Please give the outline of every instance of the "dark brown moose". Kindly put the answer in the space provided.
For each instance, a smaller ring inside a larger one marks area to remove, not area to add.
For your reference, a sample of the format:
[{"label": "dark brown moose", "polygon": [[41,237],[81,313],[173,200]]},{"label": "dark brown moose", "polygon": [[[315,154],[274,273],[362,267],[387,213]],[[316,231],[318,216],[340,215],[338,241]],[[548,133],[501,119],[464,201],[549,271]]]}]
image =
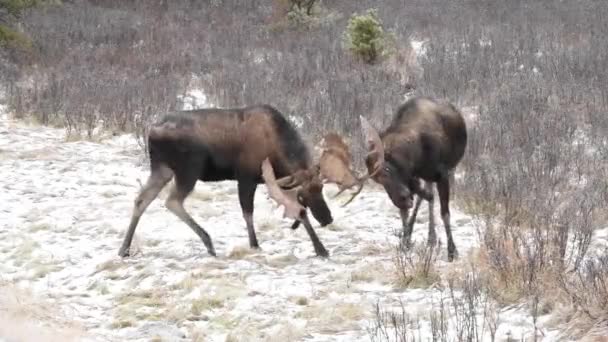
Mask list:
[{"label": "dark brown moose", "polygon": [[[185,210],[183,204],[186,197],[190,194],[198,180],[207,181],[237,180],[239,201],[247,228],[251,248],[259,248],[253,222],[254,196],[258,184],[262,184],[262,163],[267,157],[277,179],[276,183],[283,190],[294,189],[297,202],[304,208],[310,208],[313,217],[323,226],[332,223],[333,219],[322,193],[323,183],[320,177],[320,166],[313,163],[309,150],[297,130],[274,107],[267,105],[257,105],[241,108],[225,109],[211,108],[176,112],[166,115],[149,129],[148,140],[151,172],[147,181],[135,201],[131,220],[118,255],[123,257],[128,256],[132,239],[140,217],[166,184],[173,178],[174,184],[166,201],[166,207],[190,227],[201,239],[211,255],[216,255],[210,236]],[[306,226],[307,231],[313,243],[316,255],[326,257],[328,253],[310,225]],[[304,219],[298,216],[296,223]]]},{"label": "dark brown moose", "polygon": [[[441,215],[445,228],[447,239],[448,260],[452,261],[457,255],[457,250],[452,237],[449,204],[451,175],[464,155],[467,143],[467,129],[461,113],[451,104],[438,102],[427,98],[413,98],[401,105],[397,110],[389,126],[379,134],[364,117],[360,117],[363,134],[367,142],[369,151],[365,159],[368,175],[376,182],[382,185],[393,203],[400,211],[403,227],[403,241],[410,245],[413,226],[421,200],[426,199],[429,203],[429,230],[428,243],[434,246],[436,242],[436,235],[434,225],[432,183],[435,183],[439,195]],[[412,207],[414,194],[419,195],[408,222],[408,213]],[[420,180],[426,181],[425,188],[421,187]]]}]

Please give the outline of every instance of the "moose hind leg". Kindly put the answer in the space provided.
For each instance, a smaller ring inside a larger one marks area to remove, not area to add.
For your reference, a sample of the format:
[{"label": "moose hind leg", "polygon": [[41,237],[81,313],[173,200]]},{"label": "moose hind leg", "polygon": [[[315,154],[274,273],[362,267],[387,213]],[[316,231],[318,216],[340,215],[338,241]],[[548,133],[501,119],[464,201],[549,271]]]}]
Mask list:
[{"label": "moose hind leg", "polygon": [[165,203],[166,207],[182,221],[188,225],[200,238],[206,247],[210,255],[217,256],[210,237],[208,233],[187,213],[184,207],[184,201],[194,188],[197,179],[196,174],[192,172],[189,172],[185,174],[176,174],[175,178],[175,182]]},{"label": "moose hind leg", "polygon": [[254,202],[255,192],[257,188],[257,184],[253,181],[239,180],[238,185],[238,190],[239,200],[245,222],[246,222],[247,229],[250,247],[253,248],[258,249],[259,247],[255,231],[253,222],[253,218]]},{"label": "moose hind leg", "polygon": [[439,195],[440,203],[441,215],[445,228],[447,239],[448,261],[453,261],[458,254],[452,235],[450,223],[450,216],[449,203],[450,191],[449,178],[443,177],[437,182],[437,187]]},{"label": "moose hind leg", "polygon": [[173,176],[173,172],[165,165],[161,164],[157,164],[152,167],[150,176],[138,195],[135,201],[129,226],[124,238],[122,245],[119,250],[118,255],[122,257],[127,257],[131,253],[129,251],[135,230],[141,217],[149,205],[158,195],[161,190],[169,181]]},{"label": "moose hind leg", "polygon": [[[437,242],[437,239],[435,227],[435,223],[434,202],[434,197],[431,197],[428,201],[428,237],[427,244],[430,246],[435,246]],[[432,192],[432,183],[427,182],[427,190]]]}]

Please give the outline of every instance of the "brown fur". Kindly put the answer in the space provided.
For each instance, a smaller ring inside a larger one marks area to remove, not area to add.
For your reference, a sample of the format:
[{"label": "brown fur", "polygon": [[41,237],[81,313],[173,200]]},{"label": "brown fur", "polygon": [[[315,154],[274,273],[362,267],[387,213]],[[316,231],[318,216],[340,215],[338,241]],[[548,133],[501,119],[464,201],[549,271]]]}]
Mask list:
[{"label": "brown fur", "polygon": [[[151,127],[148,137],[151,167],[151,175],[136,200],[131,222],[119,253],[122,257],[128,255],[131,240],[139,219],[151,201],[155,199],[164,185],[174,178],[174,185],[167,200],[166,207],[190,227],[202,240],[211,255],[216,255],[209,235],[184,209],[183,202],[193,189],[197,180],[208,181],[237,180],[239,201],[247,227],[251,248],[258,248],[258,243],[253,224],[253,205],[255,192],[258,184],[262,183],[262,163],[267,158],[278,178],[277,184],[287,181],[290,187],[296,187],[297,199],[304,208],[310,208],[313,215],[323,226],[331,223],[333,219],[322,194],[323,185],[319,179],[318,166],[313,164],[307,147],[299,134],[280,112],[267,104],[242,108],[224,109],[212,108],[169,113]],[[327,252],[310,227],[306,227],[318,255],[326,256]]]},{"label": "brown fur", "polygon": [[[449,210],[450,175],[463,157],[467,142],[467,134],[466,125],[460,112],[449,103],[441,103],[425,98],[416,98],[408,101],[398,108],[390,125],[380,135],[362,117],[362,124],[370,149],[365,161],[369,174],[373,174],[372,178],[384,187],[394,205],[400,209],[404,232],[404,240],[409,244],[416,215],[422,198],[429,200],[429,243],[433,245],[436,241],[433,214],[433,196],[431,183],[436,183],[440,199],[442,217],[447,235],[448,260],[452,261],[457,253],[451,234]],[[412,204],[413,193],[419,196],[408,222],[407,217]],[[427,187],[421,187],[420,180],[427,182]]]}]

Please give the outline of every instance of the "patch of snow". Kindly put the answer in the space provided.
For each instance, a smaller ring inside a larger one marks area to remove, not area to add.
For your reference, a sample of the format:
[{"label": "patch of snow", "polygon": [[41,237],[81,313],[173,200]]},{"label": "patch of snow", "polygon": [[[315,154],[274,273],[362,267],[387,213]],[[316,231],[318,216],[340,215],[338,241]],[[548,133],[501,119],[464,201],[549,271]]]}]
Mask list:
[{"label": "patch of snow", "polygon": [[0,103],[0,120],[8,120],[8,109],[7,105],[3,104]]},{"label": "patch of snow", "polygon": [[[218,258],[211,258],[196,235],[163,206],[168,190],[163,190],[141,218],[132,246],[135,255],[125,259],[117,256],[139,187],[137,179],[146,182],[149,166],[140,163],[141,152],[133,135],[122,135],[96,143],[83,141],[65,142],[63,130],[44,127],[31,127],[2,117],[0,121],[0,203],[0,273],[4,281],[26,286],[53,299],[55,307],[83,327],[91,337],[106,341],[148,341],[157,337],[167,340],[192,340],[193,333],[206,341],[225,341],[228,335],[263,341],[278,335],[284,340],[305,338],[309,341],[369,341],[368,328],[375,304],[390,308],[401,301],[422,317],[418,333],[426,338],[430,330],[428,314],[438,302],[436,289],[399,289],[394,286],[393,251],[398,241],[394,233],[401,225],[399,214],[381,188],[369,186],[346,208],[340,206],[349,194],[330,199],[338,190],[333,186],[324,187],[335,222],[321,229],[313,220],[317,234],[331,254],[327,260],[315,257],[311,243],[304,229],[290,230],[291,221],[284,219],[268,197],[265,186],[257,187],[254,221],[261,250],[249,250],[246,228],[239,206],[236,182],[198,183],[185,207],[210,234],[218,253]],[[478,244],[477,230],[472,218],[452,207],[453,236],[460,254],[464,256]],[[423,204],[414,231],[413,240],[426,241],[429,209]],[[502,331],[515,331],[520,313],[506,314],[498,338],[504,338]],[[440,271],[456,267],[446,261],[445,237],[438,228],[438,238],[443,241],[437,266]],[[521,332],[530,331],[530,325],[523,325]]]},{"label": "patch of snow", "polygon": [[429,40],[425,39],[421,40],[411,39],[410,44],[417,57],[423,57],[427,55],[428,51],[428,44]]},{"label": "patch of snow", "polygon": [[479,45],[483,47],[487,47],[492,46],[493,43],[491,39],[483,38],[479,40]]},{"label": "patch of snow", "polygon": [[208,99],[208,97],[205,92],[201,89],[190,89],[184,94],[178,96],[178,100],[182,101],[182,110],[189,110],[196,109],[214,106]]},{"label": "patch of snow", "polygon": [[300,116],[291,115],[289,116],[288,117],[289,121],[293,124],[299,129],[303,127],[304,123],[304,119]]}]

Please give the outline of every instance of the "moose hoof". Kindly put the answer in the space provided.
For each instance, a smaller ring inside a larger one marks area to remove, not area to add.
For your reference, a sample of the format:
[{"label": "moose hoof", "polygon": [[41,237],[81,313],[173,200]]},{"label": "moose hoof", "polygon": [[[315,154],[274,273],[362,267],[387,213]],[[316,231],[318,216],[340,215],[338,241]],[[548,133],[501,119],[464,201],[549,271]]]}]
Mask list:
[{"label": "moose hoof", "polygon": [[127,248],[121,247],[118,253],[119,256],[123,258],[131,256],[130,255],[129,248]]},{"label": "moose hoof", "polygon": [[260,248],[257,238],[253,238],[255,239],[250,239],[249,242],[250,249],[259,250]]},{"label": "moose hoof", "polygon": [[213,246],[212,245],[210,246],[206,246],[209,254],[214,257],[218,257],[217,256],[216,252]]},{"label": "moose hoof", "polygon": [[413,244],[412,245],[411,235],[405,236],[406,235],[401,235],[400,238],[400,242],[401,246],[407,249],[412,248]]},{"label": "moose hoof", "polygon": [[324,258],[328,258],[329,256],[329,254],[327,250],[323,248],[324,249],[317,250],[316,253],[318,257]]},{"label": "moose hoof", "polygon": [[451,251],[448,251],[448,260],[449,262],[453,262],[456,259],[458,259],[458,252],[455,250]]}]

